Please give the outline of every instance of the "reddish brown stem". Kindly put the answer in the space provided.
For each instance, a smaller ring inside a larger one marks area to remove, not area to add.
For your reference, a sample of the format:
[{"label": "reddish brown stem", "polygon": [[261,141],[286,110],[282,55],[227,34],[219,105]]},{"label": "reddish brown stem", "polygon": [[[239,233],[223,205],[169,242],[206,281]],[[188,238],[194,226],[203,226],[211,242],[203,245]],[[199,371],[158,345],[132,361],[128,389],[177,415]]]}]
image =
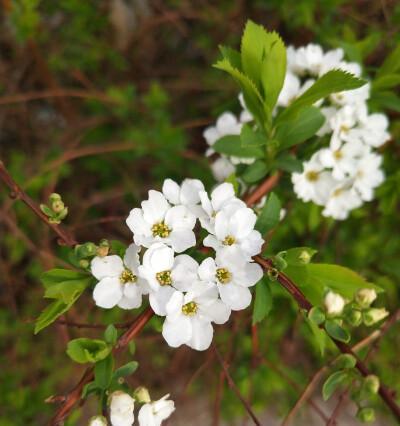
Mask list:
[{"label": "reddish brown stem", "polygon": [[269,177],[262,183],[251,193],[246,196],[244,200],[248,206],[252,206],[258,202],[277,185],[282,174],[280,171]]},{"label": "reddish brown stem", "polygon": [[24,202],[39,218],[42,221],[54,231],[59,237],[61,243],[69,246],[73,246],[77,244],[77,243],[73,236],[65,229],[61,226],[56,224],[50,223],[47,216],[43,213],[37,205],[20,187],[14,180],[5,167],[3,162],[0,160],[0,178],[11,191],[10,196],[14,198],[18,199]]}]

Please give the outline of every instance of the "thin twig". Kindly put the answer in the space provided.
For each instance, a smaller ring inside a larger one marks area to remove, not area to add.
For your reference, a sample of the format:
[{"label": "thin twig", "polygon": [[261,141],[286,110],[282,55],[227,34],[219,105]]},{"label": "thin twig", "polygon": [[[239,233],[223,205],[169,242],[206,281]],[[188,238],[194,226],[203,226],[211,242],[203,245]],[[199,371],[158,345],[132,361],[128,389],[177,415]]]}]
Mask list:
[{"label": "thin twig", "polygon": [[282,174],[281,172],[278,172],[273,175],[269,177],[262,183],[251,193],[247,196],[246,196],[244,200],[247,205],[252,206],[258,202],[277,185]]},{"label": "thin twig", "polygon": [[223,370],[227,380],[230,387],[242,403],[250,417],[251,417],[255,425],[261,426],[261,424],[247,401],[242,395],[230,374],[225,362],[215,345],[214,346],[214,350]]}]

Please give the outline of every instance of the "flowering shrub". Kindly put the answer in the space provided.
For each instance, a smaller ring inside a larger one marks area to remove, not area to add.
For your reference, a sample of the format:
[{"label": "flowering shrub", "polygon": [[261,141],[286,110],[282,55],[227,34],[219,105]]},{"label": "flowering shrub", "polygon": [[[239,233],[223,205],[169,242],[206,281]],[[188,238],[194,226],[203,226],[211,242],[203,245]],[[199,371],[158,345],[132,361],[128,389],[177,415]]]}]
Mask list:
[{"label": "flowering shrub", "polygon": [[[225,375],[256,425],[261,424],[231,378],[226,364],[213,343],[214,325],[226,324],[234,312],[245,310],[253,303],[252,321],[253,329],[267,316],[276,293],[284,289],[299,307],[299,318],[307,324],[322,354],[330,341],[342,352],[322,389],[323,398],[327,399],[341,386],[352,386],[352,397],[358,408],[357,417],[362,421],[371,421],[375,417],[371,401],[378,392],[395,416],[400,417],[400,410],[389,391],[348,345],[353,328],[374,326],[388,316],[386,308],[372,306],[383,289],[343,266],[314,262],[315,249],[307,247],[291,247],[273,254],[267,250],[275,230],[285,217],[279,197],[271,191],[285,172],[289,172],[297,197],[324,207],[322,215],[345,220],[350,211],[373,198],[374,189],[382,183],[381,156],[375,151],[389,139],[388,122],[385,115],[368,110],[369,84],[361,78],[359,64],[344,62],[342,50],[325,52],[317,45],[286,49],[279,35],[249,21],[244,31],[240,52],[226,47],[221,47],[222,59],[214,66],[229,74],[240,87],[242,111],[239,118],[228,112],[219,117],[215,126],[206,129],[203,134],[209,145],[207,156],[221,155],[212,165],[216,181],[223,181],[208,191],[200,179],[186,179],[180,184],[169,178],[165,179],[161,188],[149,190],[147,199],[127,215],[126,224],[133,236],[128,247],[122,241],[78,242],[60,225],[69,212],[60,195],[53,193],[49,198],[49,205],[37,206],[17,185],[2,164],[0,170],[2,179],[60,238],[70,249],[68,267],[49,270],[43,274],[44,297],[52,300],[35,321],[35,334],[41,331],[67,313],[84,292],[92,294],[93,304],[102,309],[141,310],[122,335],[112,323],[96,339],[83,337],[69,340],[65,351],[74,362],[89,365],[78,384],[64,397],[49,397],[49,402],[62,402],[51,424],[57,425],[63,422],[78,401],[96,396],[100,403],[99,412],[88,423],[92,426],[132,426],[137,419],[140,426],[159,425],[174,413],[175,403],[166,395],[158,400],[151,400],[148,390],[142,386],[132,390],[125,379],[139,368],[134,359],[116,368],[116,356],[127,347],[155,314],[162,319],[161,335],[172,349],[184,345],[198,351],[213,349]],[[297,153],[304,142],[311,143],[311,152],[301,158]],[[135,417],[135,404],[142,405]]]}]

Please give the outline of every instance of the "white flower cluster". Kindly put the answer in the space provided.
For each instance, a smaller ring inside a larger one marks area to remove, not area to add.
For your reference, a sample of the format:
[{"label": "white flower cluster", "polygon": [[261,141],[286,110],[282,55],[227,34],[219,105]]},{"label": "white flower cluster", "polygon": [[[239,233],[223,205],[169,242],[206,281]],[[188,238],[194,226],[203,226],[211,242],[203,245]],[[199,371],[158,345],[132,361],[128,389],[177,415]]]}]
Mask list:
[{"label": "white flower cluster", "polygon": [[[305,202],[310,201],[325,207],[322,215],[340,220],[346,219],[350,211],[373,199],[374,191],[384,180],[384,175],[381,169],[382,157],[375,150],[391,138],[388,132],[388,118],[383,114],[378,113],[368,114],[367,102],[371,85],[367,84],[355,90],[332,94],[328,99],[315,103],[327,120],[316,135],[320,137],[325,136],[330,139],[329,146],[319,149],[310,159],[303,164],[303,173],[292,173],[292,180],[296,195]],[[343,61],[344,53],[341,48],[324,53],[320,46],[313,44],[298,48],[287,47],[287,71],[283,87],[277,102],[277,108],[284,108],[309,88],[319,77],[333,69],[340,69],[361,77],[362,70],[358,63]],[[241,95],[240,100],[243,110],[238,118],[230,112],[223,113],[218,119],[215,125],[205,129],[203,136],[210,147],[207,152],[207,156],[213,154],[212,145],[223,136],[240,134],[243,124],[252,120],[251,115],[246,109]],[[220,182],[236,171],[234,166],[240,163],[250,164],[255,160],[250,158],[242,159],[221,155],[211,166],[214,176]]]},{"label": "white flower cluster", "polygon": [[[232,310],[243,310],[251,304],[251,293],[249,288],[257,283],[263,275],[262,268],[252,261],[252,257],[260,252],[264,242],[260,233],[255,230],[256,214],[235,196],[233,185],[222,183],[213,190],[210,197],[199,180],[187,179],[180,185],[168,178],[164,183],[162,192],[150,190],[148,200],[142,202],[141,208],[133,208],[126,221],[133,234],[134,243],[129,246],[123,259],[115,255],[94,258],[91,263],[91,272],[99,281],[94,290],[93,295],[96,305],[105,308],[119,307],[125,309],[138,308],[142,302],[142,296],[148,294],[151,307],[157,315],[166,316],[162,333],[169,346],[176,347],[185,344],[197,350],[205,350],[210,346],[213,335],[212,323],[223,324],[228,320]],[[216,252],[215,258],[209,256],[199,264],[192,256],[181,253],[196,245],[195,227],[197,220],[208,233],[203,242],[204,246],[213,248]],[[146,248],[141,260],[139,254]]]},{"label": "white flower cluster", "polygon": [[[384,175],[381,169],[382,158],[375,150],[391,138],[388,132],[388,119],[384,114],[368,113],[367,102],[370,88],[369,83],[355,90],[332,94],[324,103],[316,103],[326,118],[324,126],[318,131],[318,136],[329,135],[329,147],[321,149],[314,153],[310,160],[304,163],[302,173],[293,173],[292,178],[295,194],[304,201],[311,201],[324,207],[323,215],[339,220],[347,219],[350,211],[373,199],[374,189],[384,181]],[[359,77],[363,71],[358,63],[343,61],[344,52],[341,48],[324,53],[319,45],[310,44],[296,49],[289,47],[287,51],[288,68],[283,88],[278,100],[278,105],[285,107],[308,88],[319,77],[333,69],[339,69],[350,72]]]},{"label": "white flower cluster", "polygon": [[[170,394],[168,394],[156,401],[151,401],[149,396],[138,412],[138,418],[139,426],[160,426],[175,410],[175,406],[173,401],[168,399]],[[110,395],[109,402],[109,406],[111,426],[132,426],[134,422],[135,418],[134,412],[135,400],[132,396],[127,393],[120,391],[115,391]],[[95,416],[89,420],[89,426],[106,426],[109,424],[104,416]],[[146,392],[148,396],[147,389]]]}]

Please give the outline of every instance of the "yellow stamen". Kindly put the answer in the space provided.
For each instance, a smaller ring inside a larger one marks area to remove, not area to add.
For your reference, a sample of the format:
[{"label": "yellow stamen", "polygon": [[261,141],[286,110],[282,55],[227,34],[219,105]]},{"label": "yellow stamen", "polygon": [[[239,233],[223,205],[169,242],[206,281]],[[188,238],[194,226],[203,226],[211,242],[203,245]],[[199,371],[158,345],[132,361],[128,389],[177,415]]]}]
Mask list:
[{"label": "yellow stamen", "polygon": [[218,268],[216,271],[216,277],[221,284],[226,284],[230,282],[232,278],[232,274],[225,268]]},{"label": "yellow stamen", "polygon": [[164,238],[168,237],[170,235],[171,231],[171,230],[163,221],[153,225],[151,229],[152,231],[153,237],[160,236],[158,237]]},{"label": "yellow stamen", "polygon": [[165,270],[167,271],[163,271],[156,273],[156,278],[160,285],[162,286],[171,285],[172,283],[171,271],[169,270]]},{"label": "yellow stamen", "polygon": [[198,307],[196,303],[192,301],[182,306],[182,312],[184,315],[191,316],[195,315],[197,313]]}]

